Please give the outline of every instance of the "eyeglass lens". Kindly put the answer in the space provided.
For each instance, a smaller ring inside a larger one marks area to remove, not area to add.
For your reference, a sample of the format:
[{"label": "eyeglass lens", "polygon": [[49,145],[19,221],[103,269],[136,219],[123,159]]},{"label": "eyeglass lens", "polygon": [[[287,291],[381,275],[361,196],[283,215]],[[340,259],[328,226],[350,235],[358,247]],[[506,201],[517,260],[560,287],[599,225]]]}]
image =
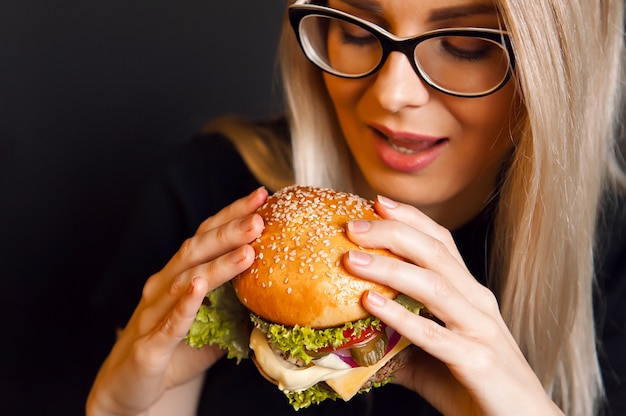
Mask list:
[{"label": "eyeglass lens", "polygon": [[[441,35],[424,40],[417,45],[414,51],[414,60],[423,77],[440,89],[461,94],[480,94],[496,88],[506,79],[509,69],[508,53],[503,45],[486,38],[465,36]],[[383,47],[376,35],[367,29],[347,21],[333,17],[317,15],[309,15],[302,19],[299,29],[305,51],[310,59],[324,70],[341,76],[356,77],[367,75],[375,69],[383,58]]]}]

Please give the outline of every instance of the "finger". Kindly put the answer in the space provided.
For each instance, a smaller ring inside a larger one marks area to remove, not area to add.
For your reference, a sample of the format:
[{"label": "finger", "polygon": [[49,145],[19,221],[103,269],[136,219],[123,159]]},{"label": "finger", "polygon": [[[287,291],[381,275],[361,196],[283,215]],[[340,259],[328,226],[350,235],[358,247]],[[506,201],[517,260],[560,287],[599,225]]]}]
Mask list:
[{"label": "finger", "polygon": [[347,236],[359,246],[371,248],[385,248],[415,264],[425,269],[431,270],[443,276],[447,276],[458,289],[465,293],[473,292],[477,283],[469,273],[464,263],[448,250],[448,245],[435,238],[416,229],[407,224],[392,220],[365,221],[359,220],[347,222]]},{"label": "finger", "polygon": [[[453,331],[430,320],[408,311],[399,304],[372,291],[364,293],[362,301],[365,308],[430,355],[444,363],[461,385],[465,386],[465,391],[469,390],[474,400],[490,402],[494,393],[494,385],[499,391],[501,396],[514,399],[520,395],[520,388],[534,390],[533,395],[540,397],[544,393],[541,385],[518,347],[507,342],[508,338],[495,324],[485,328],[481,336],[471,336]],[[502,412],[493,411],[487,413],[498,414]]]},{"label": "finger", "polygon": [[515,340],[501,316],[497,299],[493,292],[478,283],[474,287],[471,296],[452,285],[448,279],[441,275],[406,262],[384,256],[373,255],[360,251],[350,251],[344,258],[344,265],[348,271],[360,277],[392,287],[402,293],[423,303],[432,314],[445,323],[448,329],[461,333],[471,338],[483,337],[487,334],[506,342],[511,349],[521,354]]},{"label": "finger", "polygon": [[350,239],[361,246],[373,248],[386,248],[402,257],[409,259],[423,267],[435,269],[440,266],[449,264],[462,265],[462,260],[454,254],[456,247],[452,252],[448,244],[408,224],[395,220],[378,220],[374,221],[360,220],[355,220],[347,222],[347,232]]},{"label": "finger", "polygon": [[187,239],[178,251],[167,264],[163,270],[170,275],[175,275],[194,267],[207,262],[217,257],[255,240],[262,232],[264,228],[264,224],[262,219],[259,214],[254,213],[242,218],[238,218]]},{"label": "finger", "polygon": [[444,344],[449,336],[449,330],[433,321],[409,311],[396,302],[389,299],[374,291],[366,291],[362,298],[362,303],[365,309],[407,338],[415,345],[430,353],[430,351],[437,351],[441,344]]},{"label": "finger", "polygon": [[[167,314],[153,337],[156,347],[160,349],[162,354],[171,354],[177,343],[185,337],[194,320],[206,293],[220,286],[249,267],[254,259],[255,253],[251,246],[247,245],[241,247],[234,251],[221,256],[207,264],[199,266],[182,274],[172,286],[170,292],[170,299],[177,299],[169,314]],[[182,284],[177,281],[189,281],[187,292],[181,295],[177,295],[179,288]],[[161,297],[151,308],[157,308],[162,307],[170,301]]]},{"label": "finger", "polygon": [[462,364],[467,358],[467,353],[470,349],[465,337],[458,334],[432,320],[410,312],[399,304],[373,291],[368,291],[363,295],[362,302],[364,307],[371,313],[393,328],[406,338],[429,354],[452,367]]},{"label": "finger", "polygon": [[196,234],[201,234],[235,219],[247,216],[254,212],[263,205],[267,198],[268,194],[267,190],[263,187],[260,187],[248,195],[235,201],[201,223],[196,232]]},{"label": "finger", "polygon": [[457,329],[469,332],[478,332],[482,328],[480,324],[484,319],[483,313],[474,307],[462,293],[444,277],[429,270],[421,268],[412,264],[384,256],[379,256],[355,250],[347,253],[344,263],[348,271],[358,276],[393,288],[406,295],[423,303],[432,314],[442,321],[451,329]]},{"label": "finger", "polygon": [[197,278],[189,286],[187,293],[179,297],[177,301],[154,329],[148,332],[146,336],[138,339],[134,346],[137,351],[136,355],[140,368],[147,372],[156,375],[162,374],[169,364],[173,352],[186,335],[191,325],[209,287],[205,279]]},{"label": "finger", "polygon": [[[193,280],[199,278],[205,281],[208,287],[208,292],[220,286],[250,267],[255,257],[254,249],[249,245],[244,245],[231,252],[225,254],[207,263],[201,264],[180,274],[177,278],[184,282],[188,282]],[[173,284],[172,293],[178,289]]]},{"label": "finger", "polygon": [[[201,264],[185,270],[171,279],[150,279],[144,287],[142,300],[149,313],[145,315],[150,317],[153,313],[159,315],[159,311],[168,310],[179,301],[179,297],[188,289],[192,281],[199,279],[205,282],[207,289],[203,295],[225,283],[251,266],[255,256],[254,249],[249,245],[244,245],[209,262]],[[140,323],[140,328],[150,328],[149,322],[144,324]]]},{"label": "finger", "polygon": [[448,250],[459,262],[464,262],[458,250],[449,230],[437,223],[421,211],[410,205],[400,203],[383,196],[379,195],[375,202],[375,209],[383,218],[395,220],[406,224],[415,229],[420,231],[425,234],[430,236],[443,243]]}]

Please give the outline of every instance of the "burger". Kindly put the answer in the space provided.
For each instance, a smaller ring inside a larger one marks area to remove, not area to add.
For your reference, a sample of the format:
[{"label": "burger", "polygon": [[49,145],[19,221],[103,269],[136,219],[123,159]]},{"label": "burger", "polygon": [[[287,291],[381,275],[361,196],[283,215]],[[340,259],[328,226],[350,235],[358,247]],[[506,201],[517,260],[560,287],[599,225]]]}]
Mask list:
[{"label": "burger", "polygon": [[228,349],[229,358],[251,358],[262,375],[282,390],[296,410],[330,399],[350,400],[356,394],[386,384],[406,362],[410,354],[410,342],[363,308],[360,300],[365,291],[374,290],[388,298],[396,300],[415,313],[425,313],[424,306],[388,287],[353,276],[343,267],[342,256],[350,250],[366,250],[374,254],[398,258],[388,250],[361,248],[347,238],[345,230],[347,221],[380,219],[371,202],[356,195],[317,187],[291,186],[274,193],[258,211],[265,221],[265,231],[252,243],[256,253],[253,265],[227,284],[208,294],[205,303],[199,312],[187,338],[188,344],[197,347],[210,343]]}]

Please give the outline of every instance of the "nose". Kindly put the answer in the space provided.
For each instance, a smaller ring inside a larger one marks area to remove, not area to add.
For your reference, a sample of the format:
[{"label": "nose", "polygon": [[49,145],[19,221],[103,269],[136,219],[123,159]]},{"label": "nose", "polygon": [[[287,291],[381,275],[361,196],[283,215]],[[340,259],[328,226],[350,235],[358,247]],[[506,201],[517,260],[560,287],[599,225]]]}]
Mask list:
[{"label": "nose", "polygon": [[416,73],[408,58],[401,52],[394,51],[388,57],[382,68],[374,75],[375,79],[370,88],[370,92],[378,102],[382,108],[391,113],[397,113],[406,107],[417,107],[422,106],[428,102],[430,98],[430,93],[429,88]]}]

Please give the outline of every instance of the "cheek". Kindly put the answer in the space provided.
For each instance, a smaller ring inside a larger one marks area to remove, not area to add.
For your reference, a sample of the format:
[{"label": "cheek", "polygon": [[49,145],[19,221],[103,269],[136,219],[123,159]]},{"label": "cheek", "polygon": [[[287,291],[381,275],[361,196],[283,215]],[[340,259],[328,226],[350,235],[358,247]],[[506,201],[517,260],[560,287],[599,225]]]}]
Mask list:
[{"label": "cheek", "polygon": [[515,97],[514,88],[505,88],[490,96],[472,99],[461,99],[456,106],[449,106],[452,115],[459,122],[467,136],[474,137],[474,141],[479,141],[482,146],[489,146],[491,151],[501,153],[510,149],[513,143],[511,139],[515,119],[519,113],[519,103]]},{"label": "cheek", "polygon": [[361,99],[367,87],[365,80],[347,80],[324,73],[323,75],[325,84],[338,118],[341,125],[344,126],[356,117],[356,111],[357,105]]}]

